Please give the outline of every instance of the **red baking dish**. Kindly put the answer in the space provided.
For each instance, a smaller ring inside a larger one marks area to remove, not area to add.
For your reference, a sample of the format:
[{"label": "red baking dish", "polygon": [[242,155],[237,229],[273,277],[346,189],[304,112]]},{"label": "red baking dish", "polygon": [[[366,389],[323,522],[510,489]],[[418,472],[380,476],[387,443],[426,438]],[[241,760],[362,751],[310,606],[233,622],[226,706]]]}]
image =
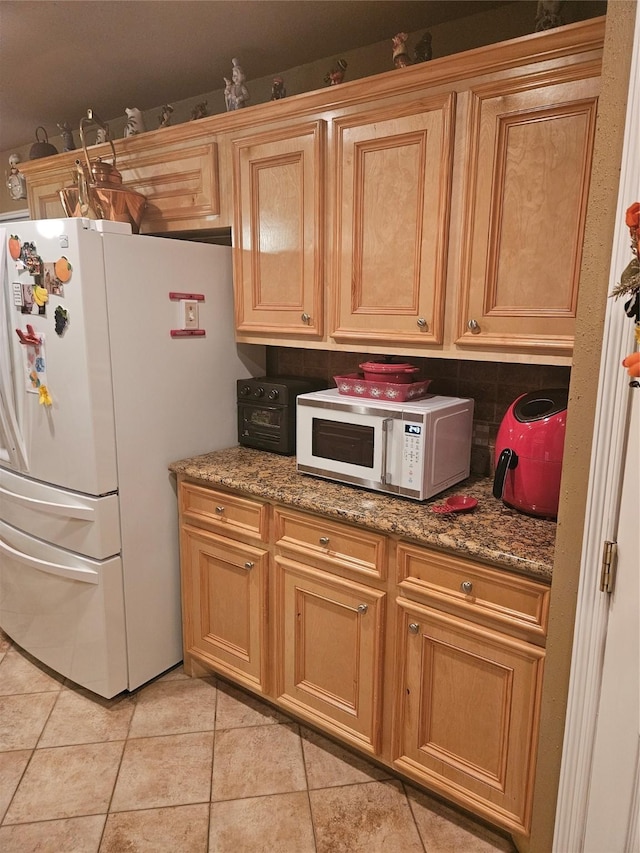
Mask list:
[{"label": "red baking dish", "polygon": [[398,402],[406,402],[421,399],[427,396],[432,379],[427,379],[416,382],[394,383],[386,381],[370,381],[363,378],[360,374],[355,373],[342,376],[333,376],[340,395],[382,400],[390,400]]}]

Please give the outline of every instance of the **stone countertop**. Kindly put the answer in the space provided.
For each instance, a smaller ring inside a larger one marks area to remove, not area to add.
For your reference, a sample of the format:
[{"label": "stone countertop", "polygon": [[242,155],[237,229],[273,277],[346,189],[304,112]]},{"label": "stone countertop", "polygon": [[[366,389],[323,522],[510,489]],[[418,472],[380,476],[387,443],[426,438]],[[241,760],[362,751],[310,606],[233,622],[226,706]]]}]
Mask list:
[{"label": "stone countertop", "polygon": [[[168,466],[172,472],[212,484],[313,512],[476,559],[544,581],[551,580],[556,530],[555,521],[528,516],[511,509],[492,497],[492,478],[471,477],[428,501],[418,502],[405,498],[386,495],[297,473],[295,458],[241,447],[234,447],[174,462]],[[443,515],[430,510],[453,494],[469,495],[477,499],[479,505],[470,511]]]}]

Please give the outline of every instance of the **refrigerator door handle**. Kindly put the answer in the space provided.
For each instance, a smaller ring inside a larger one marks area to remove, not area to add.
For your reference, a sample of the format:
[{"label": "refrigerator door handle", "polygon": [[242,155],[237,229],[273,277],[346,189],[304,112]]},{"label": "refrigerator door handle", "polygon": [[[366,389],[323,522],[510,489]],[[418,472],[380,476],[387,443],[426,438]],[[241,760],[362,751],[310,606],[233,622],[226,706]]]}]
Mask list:
[{"label": "refrigerator door handle", "polygon": [[94,521],[95,512],[93,508],[74,505],[52,503],[47,501],[43,501],[16,494],[5,489],[0,488],[0,495],[14,502],[39,512],[44,512],[52,515],[63,516],[70,519],[74,519]]},{"label": "refrigerator door handle", "polygon": [[0,539],[0,553],[5,553],[10,557],[30,567],[43,572],[87,583],[95,584],[99,584],[99,573],[93,569],[85,568],[73,568],[38,559],[30,556],[12,548]]}]

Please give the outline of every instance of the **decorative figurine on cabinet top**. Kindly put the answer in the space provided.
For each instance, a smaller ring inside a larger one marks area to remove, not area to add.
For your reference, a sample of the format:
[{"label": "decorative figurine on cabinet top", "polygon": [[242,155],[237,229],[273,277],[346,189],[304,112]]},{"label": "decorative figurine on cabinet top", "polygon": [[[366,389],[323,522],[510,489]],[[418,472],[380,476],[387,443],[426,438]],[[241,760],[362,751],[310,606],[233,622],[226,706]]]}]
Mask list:
[{"label": "decorative figurine on cabinet top", "polygon": [[337,62],[335,66],[328,72],[324,79],[324,82],[330,85],[336,85],[343,82],[346,69],[348,64],[345,60],[341,58]]},{"label": "decorative figurine on cabinet top", "polygon": [[103,144],[110,140],[110,134],[109,127],[108,123],[105,123],[104,126],[99,127],[96,134],[95,144]]},{"label": "decorative figurine on cabinet top", "polygon": [[171,104],[166,104],[162,106],[160,115],[158,117],[159,127],[166,127],[170,126],[171,122],[171,116],[173,112],[173,108]]},{"label": "decorative figurine on cabinet top", "polygon": [[224,78],[225,84],[225,102],[227,111],[232,111],[247,107],[249,100],[249,93],[245,83],[246,78],[237,58],[232,58],[232,79]]},{"label": "decorative figurine on cabinet top", "polygon": [[405,67],[411,64],[407,48],[406,43],[408,37],[407,33],[402,32],[395,35],[392,39],[393,52],[392,56],[394,65],[395,68]]},{"label": "decorative figurine on cabinet top", "polygon": [[406,33],[402,32],[395,35],[392,39],[393,53],[392,52],[393,63],[395,68],[401,68],[409,66],[415,63],[420,63],[432,59],[432,35],[430,31],[425,31],[415,46],[413,61],[410,57],[406,42],[408,38]]},{"label": "decorative figurine on cabinet top", "polygon": [[56,124],[61,132],[64,152],[71,151],[76,149],[72,131],[67,121]]},{"label": "decorative figurine on cabinet top", "polygon": [[125,112],[127,116],[127,120],[124,134],[125,138],[144,133],[146,129],[141,111],[137,108],[125,108]]},{"label": "decorative figurine on cabinet top", "polygon": [[561,13],[561,8],[563,5],[563,0],[538,0],[536,13],[535,26],[535,32],[547,30],[563,25],[564,22]]},{"label": "decorative figurine on cabinet top", "polygon": [[207,107],[208,103],[205,99],[205,101],[199,103],[194,106],[191,112],[191,121],[199,119],[208,116],[208,111]]},{"label": "decorative figurine on cabinet top", "polygon": [[420,39],[416,44],[414,49],[415,63],[419,63],[430,60],[432,57],[432,35],[430,31],[425,31]]},{"label": "decorative figurine on cabinet top", "polygon": [[271,100],[277,100],[286,97],[286,91],[282,77],[278,76],[273,79],[272,89],[271,94]]},{"label": "decorative figurine on cabinet top", "polygon": [[11,199],[16,200],[24,199],[27,197],[25,176],[19,171],[18,166],[20,159],[18,154],[13,153],[9,157],[10,170],[7,176],[6,185],[8,189]]}]

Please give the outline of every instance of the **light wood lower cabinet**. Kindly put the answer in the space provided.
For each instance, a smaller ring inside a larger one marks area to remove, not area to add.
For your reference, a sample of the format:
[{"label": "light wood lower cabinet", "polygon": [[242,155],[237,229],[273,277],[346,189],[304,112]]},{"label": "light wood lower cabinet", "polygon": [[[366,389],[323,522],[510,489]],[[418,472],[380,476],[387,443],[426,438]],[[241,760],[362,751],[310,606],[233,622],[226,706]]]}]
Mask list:
[{"label": "light wood lower cabinet", "polygon": [[379,752],[381,725],[383,635],[385,593],[282,557],[275,557],[275,592],[273,608],[277,620],[275,657],[276,697],[283,706],[374,754]]},{"label": "light wood lower cabinet", "polygon": [[394,767],[475,812],[518,833],[527,832],[531,806],[531,787],[537,743],[538,710],[545,650],[496,631],[400,598],[398,604],[402,613],[398,628],[399,670],[394,745]]},{"label": "light wood lower cabinet", "polygon": [[528,835],[548,609],[549,586],[531,579],[404,541],[379,532],[240,494],[181,480],[180,505],[185,670],[196,675],[211,670],[259,694],[279,708],[517,836]]},{"label": "light wood lower cabinet", "polygon": [[261,549],[183,524],[181,531],[183,607],[183,622],[185,665],[187,670],[194,656],[200,663],[213,665],[216,670],[254,690],[264,693],[267,676],[267,660],[266,656],[268,553]]}]

